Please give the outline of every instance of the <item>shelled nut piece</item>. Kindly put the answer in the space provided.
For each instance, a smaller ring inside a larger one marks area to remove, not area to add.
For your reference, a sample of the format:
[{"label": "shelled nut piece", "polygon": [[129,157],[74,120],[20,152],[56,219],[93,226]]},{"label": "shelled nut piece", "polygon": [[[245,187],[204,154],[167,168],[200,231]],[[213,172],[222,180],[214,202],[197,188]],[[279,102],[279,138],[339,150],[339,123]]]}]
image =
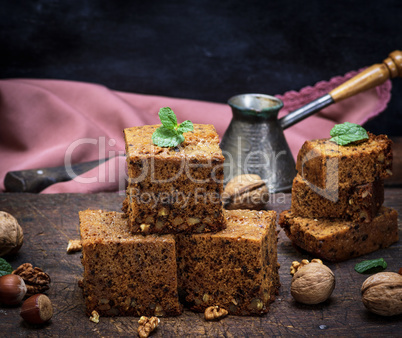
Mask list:
[{"label": "shelled nut piece", "polygon": [[4,211],[0,211],[0,257],[9,254],[14,254],[18,252],[21,247],[23,243],[23,231],[18,222],[12,215]]},{"label": "shelled nut piece", "polygon": [[31,324],[41,324],[45,323],[51,319],[53,315],[53,308],[50,299],[46,295],[42,294],[36,294],[27,299],[22,305],[20,314],[22,318],[26,321]]},{"label": "shelled nut piece", "polygon": [[81,240],[69,240],[67,248],[67,253],[71,253],[78,252],[82,250],[82,245]]},{"label": "shelled nut piece", "polygon": [[49,289],[49,285],[51,281],[50,276],[41,269],[37,267],[34,268],[31,263],[25,263],[21,265],[11,273],[15,275],[19,275],[24,281],[26,285],[27,289],[27,294],[28,296],[40,293],[44,293]]},{"label": "shelled nut piece", "polygon": [[259,210],[264,208],[269,199],[269,192],[265,183],[259,175],[254,175],[248,174],[246,175],[239,175],[230,180],[227,184],[222,195],[222,199],[225,209],[231,210],[240,209],[250,209]]},{"label": "shelled nut piece", "polygon": [[155,317],[154,316],[149,318],[145,316],[141,316],[138,322],[139,324],[138,330],[138,334],[140,338],[147,338],[150,334],[153,331],[157,328],[160,322],[159,318]]},{"label": "shelled nut piece", "polygon": [[213,320],[217,320],[221,319],[227,315],[228,313],[229,312],[225,309],[218,306],[210,306],[205,310],[204,315],[205,320],[209,321]]},{"label": "shelled nut piece", "polygon": [[5,275],[0,277],[0,303],[8,305],[16,305],[20,303],[25,296],[27,292],[27,288],[24,281],[20,276],[14,275]]},{"label": "shelled nut piece", "polygon": [[363,283],[361,289],[362,300],[364,305],[369,311],[382,316],[390,316],[402,314],[402,274],[391,272],[381,272],[370,276]]},{"label": "shelled nut piece", "polygon": [[89,320],[95,323],[99,323],[99,319],[100,317],[98,312],[94,310],[93,312],[92,310],[91,317],[90,315]]},{"label": "shelled nut piece", "polygon": [[[292,264],[290,268],[290,273],[292,276],[301,268],[306,265],[310,263],[307,259],[303,259],[301,262],[295,261],[292,262]],[[319,259],[312,259],[311,262],[312,264],[313,262],[323,264],[323,262]]]},{"label": "shelled nut piece", "polygon": [[291,285],[291,293],[295,300],[301,303],[308,304],[317,304],[323,302],[329,298],[335,286],[335,278],[333,272],[328,267],[321,263],[315,262],[311,262],[301,268],[294,274]]}]

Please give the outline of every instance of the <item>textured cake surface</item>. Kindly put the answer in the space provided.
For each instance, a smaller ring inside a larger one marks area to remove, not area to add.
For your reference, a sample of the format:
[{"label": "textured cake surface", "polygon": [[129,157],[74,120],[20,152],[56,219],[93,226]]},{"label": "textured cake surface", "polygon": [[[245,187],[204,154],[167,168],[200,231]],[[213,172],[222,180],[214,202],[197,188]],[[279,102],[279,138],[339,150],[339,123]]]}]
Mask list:
[{"label": "textured cake surface", "polygon": [[398,241],[398,213],[393,209],[382,206],[377,215],[371,222],[357,222],[340,219],[320,219],[306,218],[294,215],[290,210],[283,211],[280,215],[279,220],[279,224],[284,230],[289,239],[299,247],[309,252],[314,256],[331,261],[341,261],[360,256],[389,246],[393,243]]},{"label": "textured cake surface", "polygon": [[225,212],[227,220],[227,228],[219,233],[211,234],[199,234],[185,235],[181,234],[177,236],[177,250],[179,285],[179,291],[185,302],[192,310],[203,312],[207,307],[218,305],[228,310],[230,314],[239,315],[258,315],[268,312],[270,305],[278,291],[279,283],[277,256],[277,234],[275,225],[276,215],[275,211],[231,210]]},{"label": "textured cake surface", "polygon": [[380,135],[376,136],[369,133],[369,140],[359,143],[354,143],[344,146],[340,146],[328,139],[323,139],[306,141],[298,153],[296,167],[298,173],[305,179],[311,183],[321,188],[334,188],[339,184],[346,183],[353,186],[373,182],[377,179],[384,179],[392,175],[392,152],[391,147],[392,141],[385,135]]},{"label": "textured cake surface", "polygon": [[213,232],[221,230],[225,228],[221,195],[223,191],[223,168],[224,158],[219,147],[219,138],[214,127],[210,125],[194,124],[194,131],[185,133],[185,141],[176,148],[161,148],[152,143],[152,134],[161,125],[128,128],[124,130],[127,159],[129,182],[126,199],[123,206],[123,210],[128,216],[132,232],[146,234],[150,233]]},{"label": "textured cake surface", "polygon": [[343,218],[358,221],[372,222],[384,200],[384,185],[382,180],[376,180],[371,183],[362,184],[355,186],[344,183],[339,185],[337,190],[333,191],[324,190],[312,185],[298,174],[293,181],[292,190],[292,195],[291,210],[294,215],[313,218]]},{"label": "textured cake surface", "polygon": [[86,312],[89,316],[94,309],[102,316],[132,315],[137,316],[174,316],[181,314],[181,306],[179,302],[177,290],[177,273],[175,240],[173,235],[153,236],[132,235],[123,213],[107,212],[100,210],[87,210],[79,212],[81,238],[82,242],[82,263],[84,268],[83,289],[86,307]]}]

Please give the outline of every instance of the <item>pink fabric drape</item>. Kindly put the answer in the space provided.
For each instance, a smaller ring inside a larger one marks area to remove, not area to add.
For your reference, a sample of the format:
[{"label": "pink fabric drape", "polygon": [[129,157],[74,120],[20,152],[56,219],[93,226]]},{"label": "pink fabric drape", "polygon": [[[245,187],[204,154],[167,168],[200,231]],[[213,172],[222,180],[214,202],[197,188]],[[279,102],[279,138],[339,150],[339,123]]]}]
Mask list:
[{"label": "pink fabric drape", "polygon": [[[180,121],[189,119],[195,123],[209,123],[214,124],[221,138],[232,118],[231,109],[227,104],[215,103],[184,99],[113,91],[101,85],[71,81],[26,79],[0,80],[0,191],[4,190],[3,178],[8,171],[58,166],[62,165],[69,160],[73,163],[95,160],[101,158],[116,156],[114,159],[88,172],[74,180],[55,184],[44,190],[43,193],[116,191],[120,189],[125,172],[123,129],[132,126],[159,123],[158,112],[161,107],[168,106],[172,108]],[[327,137],[334,124],[348,121],[361,124],[385,109],[390,98],[391,82],[387,81],[383,85],[331,106],[286,130],[285,134],[294,157],[306,139]],[[317,83],[314,87],[307,87],[298,92],[293,91],[277,96],[285,102],[280,116],[301,106],[326,93],[357,73],[351,72],[345,75]]]}]

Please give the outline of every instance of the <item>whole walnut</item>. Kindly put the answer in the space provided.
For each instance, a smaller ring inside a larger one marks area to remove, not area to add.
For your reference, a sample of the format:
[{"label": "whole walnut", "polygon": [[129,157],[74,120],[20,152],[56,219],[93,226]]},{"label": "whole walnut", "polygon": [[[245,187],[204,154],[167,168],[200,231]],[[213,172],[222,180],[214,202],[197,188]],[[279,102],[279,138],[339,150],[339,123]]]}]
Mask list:
[{"label": "whole walnut", "polygon": [[227,184],[222,195],[222,199],[225,209],[229,210],[240,209],[248,209],[259,210],[264,209],[269,199],[269,193],[268,188],[259,175],[249,174],[244,175],[238,175],[231,179]]},{"label": "whole walnut", "polygon": [[335,278],[333,272],[328,267],[321,263],[315,262],[311,262],[297,270],[292,279],[291,286],[291,293],[295,300],[301,303],[308,304],[317,304],[323,302],[329,298],[333,291],[335,286]]},{"label": "whole walnut", "polygon": [[12,215],[4,211],[0,211],[0,257],[9,254],[16,254],[21,247],[23,243],[23,231],[18,222]]},{"label": "whole walnut", "polygon": [[361,289],[362,300],[365,307],[370,311],[379,315],[386,316],[390,316],[402,314],[402,275],[392,272],[380,272],[368,277],[363,283]]}]

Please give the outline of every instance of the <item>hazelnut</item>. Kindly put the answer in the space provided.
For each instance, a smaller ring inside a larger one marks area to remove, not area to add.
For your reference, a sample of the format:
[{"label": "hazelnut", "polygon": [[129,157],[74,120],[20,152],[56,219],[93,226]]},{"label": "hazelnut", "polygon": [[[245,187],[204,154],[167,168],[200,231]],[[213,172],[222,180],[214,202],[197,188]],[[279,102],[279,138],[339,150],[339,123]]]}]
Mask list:
[{"label": "hazelnut", "polygon": [[0,257],[9,254],[14,254],[18,252],[21,247],[23,243],[23,233],[22,229],[15,218],[10,214],[4,211],[0,211]]},{"label": "hazelnut", "polygon": [[20,314],[22,318],[26,321],[31,324],[42,324],[48,321],[52,318],[53,314],[53,308],[50,299],[46,295],[42,294],[36,294],[27,299],[22,305]]},{"label": "hazelnut", "polygon": [[20,303],[26,294],[27,290],[24,280],[20,276],[12,274],[8,274],[0,277],[0,303],[8,305],[16,305]]},{"label": "hazelnut", "polygon": [[323,302],[329,298],[335,286],[335,278],[333,272],[326,265],[316,262],[312,262],[297,270],[293,277],[291,284],[291,293],[295,300],[301,303],[308,304],[317,304]]},{"label": "hazelnut", "polygon": [[402,314],[402,275],[392,272],[382,272],[369,276],[363,283],[361,289],[362,300],[364,305],[369,311],[382,316],[390,316]]}]

